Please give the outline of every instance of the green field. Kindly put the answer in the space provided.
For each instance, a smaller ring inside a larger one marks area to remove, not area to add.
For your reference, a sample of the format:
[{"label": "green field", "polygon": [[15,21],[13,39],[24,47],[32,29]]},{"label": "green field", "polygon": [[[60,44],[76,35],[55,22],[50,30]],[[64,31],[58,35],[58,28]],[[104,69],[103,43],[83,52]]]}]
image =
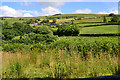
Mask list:
[{"label": "green field", "polygon": [[90,26],[92,27],[93,24],[93,26],[96,25],[101,25],[106,23],[80,23],[76,25],[80,26],[78,27]]},{"label": "green field", "polygon": [[[119,23],[117,22],[113,23],[109,22],[113,17],[108,17],[108,15],[103,14],[63,14],[61,15],[46,16],[32,17],[19,17],[8,19],[2,20],[3,25],[2,30],[2,35],[0,35],[2,38],[2,47],[0,47],[0,48],[4,52],[0,53],[1,55],[2,53],[2,77],[5,78],[52,78],[65,79],[84,78],[102,76],[112,75],[119,74],[118,58],[119,54],[119,45],[118,43],[119,41],[117,36],[109,37],[111,36],[101,37],[92,37],[78,36],[81,34],[117,34],[118,32],[118,25],[114,25]],[[46,21],[44,25],[30,26],[27,22],[28,20],[33,19],[33,20],[29,23],[34,22],[35,18],[37,20],[39,17],[41,21],[45,19],[48,19],[53,18],[57,19],[56,23],[64,23],[60,26],[61,25],[53,26],[49,25]],[[83,18],[83,17],[87,18],[89,17],[93,17],[96,19],[83,19],[79,20],[73,18]],[[73,19],[73,23],[70,24],[65,22],[70,20]],[[106,16],[106,21],[104,21],[103,16]],[[109,26],[108,23],[112,23]],[[21,18],[22,20],[19,19]]]},{"label": "green field", "polygon": [[105,25],[101,26],[87,27],[81,28],[80,33],[81,34],[105,34],[114,33],[112,34],[117,33],[118,33],[118,25]]}]

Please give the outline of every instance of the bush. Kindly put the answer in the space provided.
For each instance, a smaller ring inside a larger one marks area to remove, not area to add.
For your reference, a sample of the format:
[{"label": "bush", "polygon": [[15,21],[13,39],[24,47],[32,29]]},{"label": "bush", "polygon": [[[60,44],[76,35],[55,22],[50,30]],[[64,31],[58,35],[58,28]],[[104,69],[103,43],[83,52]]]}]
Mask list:
[{"label": "bush", "polygon": [[13,28],[15,31],[16,29],[18,33],[19,32],[20,35],[22,35],[26,33],[26,34],[32,32],[33,32],[33,28],[27,24],[23,23],[25,24],[17,22],[16,22],[13,24]]},{"label": "bush", "polygon": [[5,42],[2,46],[2,50],[5,51],[10,51],[15,52],[20,49],[20,50],[24,48],[28,48],[27,49],[31,46],[29,46],[19,43],[6,43],[5,45]]},{"label": "bush", "polygon": [[20,34],[16,31],[18,30],[10,29],[4,29],[2,32],[3,36],[4,34],[4,39],[6,40],[10,40],[14,37],[19,35]]},{"label": "bush", "polygon": [[114,15],[112,19],[111,17],[111,22],[118,22],[119,18],[118,17]]},{"label": "bush", "polygon": [[51,34],[49,35],[53,34],[53,33],[49,26],[47,26],[43,25],[45,26],[40,26],[37,28],[36,28],[34,32],[37,34]]},{"label": "bush", "polygon": [[114,16],[114,13],[110,13],[109,16],[109,17]]},{"label": "bush", "polygon": [[40,23],[49,23],[49,20],[47,18],[46,20],[44,20]]},{"label": "bush", "polygon": [[57,34],[60,36],[64,36],[62,35],[67,36],[77,36],[79,34],[79,30],[78,26],[74,25],[67,25],[65,24],[59,27],[58,26]]},{"label": "bush", "polygon": [[31,32],[33,33],[25,34],[22,36],[17,36],[12,39],[12,42],[15,43],[21,43],[28,44],[41,43],[49,43],[53,42],[58,38],[56,36],[48,34],[38,34]]},{"label": "bush", "polygon": [[31,50],[34,49],[39,48],[41,50],[45,50],[46,48],[46,46],[40,43],[36,44],[35,44],[30,48]]},{"label": "bush", "polygon": [[21,38],[21,39],[18,40],[18,42],[28,44],[32,44],[33,43],[32,38],[31,40],[28,34],[24,34]]}]

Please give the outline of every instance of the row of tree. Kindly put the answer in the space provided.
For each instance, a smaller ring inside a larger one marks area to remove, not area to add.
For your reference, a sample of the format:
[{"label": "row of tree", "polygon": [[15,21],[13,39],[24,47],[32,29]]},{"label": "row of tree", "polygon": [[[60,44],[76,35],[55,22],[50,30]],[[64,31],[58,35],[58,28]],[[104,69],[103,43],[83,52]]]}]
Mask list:
[{"label": "row of tree", "polygon": [[[110,21],[109,20],[109,24],[111,22],[120,22],[119,17],[118,16],[113,14],[109,14],[109,17],[112,17]],[[108,22],[105,15],[104,17],[103,15],[103,22],[106,23]]]}]

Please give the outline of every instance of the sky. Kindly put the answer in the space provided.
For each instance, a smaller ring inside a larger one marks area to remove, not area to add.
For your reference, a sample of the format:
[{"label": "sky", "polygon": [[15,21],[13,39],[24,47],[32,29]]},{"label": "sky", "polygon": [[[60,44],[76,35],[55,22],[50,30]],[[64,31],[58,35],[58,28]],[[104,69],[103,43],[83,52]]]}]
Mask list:
[{"label": "sky", "polygon": [[43,16],[47,16],[61,13],[62,14],[109,14],[111,13],[118,14],[118,2],[2,2],[2,4],[0,6],[0,17],[27,17],[32,17]]}]

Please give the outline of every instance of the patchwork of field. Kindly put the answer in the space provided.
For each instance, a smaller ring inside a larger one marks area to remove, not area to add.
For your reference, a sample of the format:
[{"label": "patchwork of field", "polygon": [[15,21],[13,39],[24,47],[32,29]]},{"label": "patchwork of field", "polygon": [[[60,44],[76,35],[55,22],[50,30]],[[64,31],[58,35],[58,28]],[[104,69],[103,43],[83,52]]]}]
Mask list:
[{"label": "patchwork of field", "polygon": [[[119,39],[117,36],[95,37],[90,37],[80,36],[80,34],[118,34],[118,28],[119,28],[118,24],[113,24],[115,23],[108,24],[111,20],[112,17],[107,16],[109,15],[103,14],[60,14],[58,15],[49,16],[29,17],[19,17],[8,19],[2,20],[2,24],[4,25],[2,29],[2,43],[2,47],[0,47],[1,50],[3,51],[2,56],[2,77],[5,78],[52,78],[65,79],[84,78],[100,76],[104,76],[117,74],[120,72],[119,69],[118,63],[119,49]],[[30,26],[29,23],[25,23],[30,20],[38,20],[38,24],[44,20],[49,20],[44,25]],[[53,19],[56,19],[56,24],[58,24],[62,23],[62,25],[52,26],[47,23],[53,22]],[[71,24],[65,22],[73,20]],[[106,21],[104,21],[104,17],[102,16],[106,16]],[[61,34],[64,33],[64,34],[60,36],[57,34]],[[9,24],[5,24],[3,23],[7,23]],[[17,22],[19,23],[14,23]]]}]

